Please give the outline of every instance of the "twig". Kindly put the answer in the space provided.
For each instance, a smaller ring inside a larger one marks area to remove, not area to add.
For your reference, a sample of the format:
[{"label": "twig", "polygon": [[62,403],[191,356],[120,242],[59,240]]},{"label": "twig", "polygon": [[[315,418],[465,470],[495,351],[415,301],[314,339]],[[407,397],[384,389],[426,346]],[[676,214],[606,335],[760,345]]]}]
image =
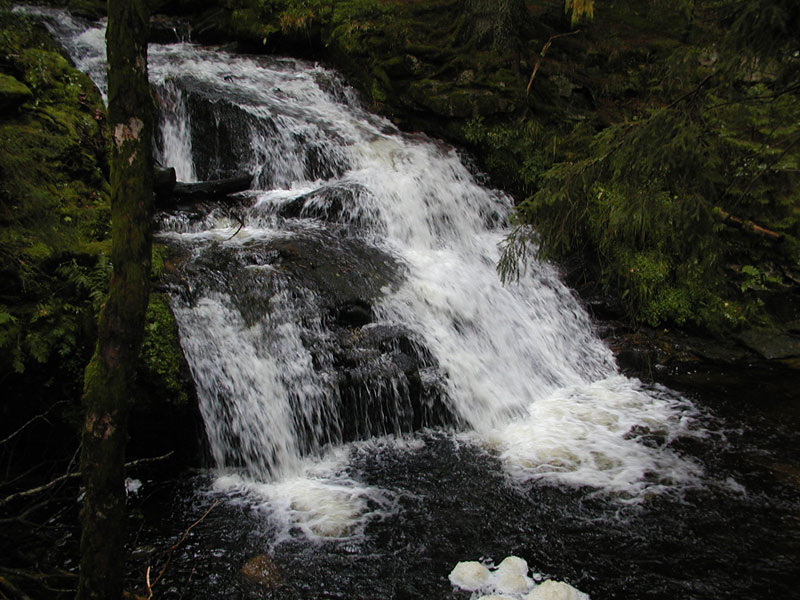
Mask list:
[{"label": "twig", "polygon": [[[43,485],[9,495],[4,498],[0,499],[0,507],[17,499],[33,495],[47,490],[59,483],[71,479],[80,478],[82,474],[79,470],[78,472],[68,473],[60,476]],[[139,459],[126,463],[124,468],[130,468],[153,462],[163,460],[170,457],[175,451],[171,451],[163,456]]]},{"label": "twig", "polygon": [[574,35],[580,32],[580,30],[576,30],[571,32],[556,34],[552,35],[544,45],[537,58],[526,89],[526,97],[528,96],[535,77],[539,69],[542,60],[553,41],[557,38],[567,36]]},{"label": "twig", "polygon": [[695,88],[679,97],[664,108],[668,109],[672,108],[684,100],[693,95],[696,95],[701,89],[718,71],[715,71],[706,76]]},{"label": "twig", "polygon": [[236,218],[239,223],[239,226],[235,233],[230,236],[226,241],[229,241],[239,233],[244,226],[244,222],[242,218],[238,215],[236,215]]},{"label": "twig", "polygon": [[[21,600],[32,600],[29,596],[20,590],[4,577],[0,576],[0,588],[4,588],[12,594],[14,598],[18,598]],[[6,598],[5,593],[2,597]]]},{"label": "twig", "polygon": [[[32,572],[23,569],[3,567],[0,567],[0,570],[8,574],[34,581],[46,590],[57,593],[73,593],[77,590],[74,588],[56,588],[52,587],[46,583],[47,580],[55,578],[68,579],[75,579],[78,575],[64,571],[56,573]],[[7,586],[9,582],[5,579]],[[19,594],[22,593],[18,591],[15,593]],[[0,579],[3,579],[1,575]]]},{"label": "twig", "polygon": [[189,526],[178,541],[169,548],[165,562],[158,575],[152,583],[150,581],[150,574],[151,568],[149,565],[146,572],[146,583],[148,591],[148,600],[152,597],[152,589],[162,578],[171,560],[173,553],[186,539],[192,529],[206,518],[216,506],[221,502],[218,498],[200,518]]},{"label": "twig", "polygon": [[53,404],[43,413],[35,416],[30,419],[24,424],[5,438],[0,440],[0,444],[5,444],[18,435],[26,428],[31,424],[37,420],[45,418],[51,410],[57,406],[66,402],[62,400],[63,401],[58,401]]}]

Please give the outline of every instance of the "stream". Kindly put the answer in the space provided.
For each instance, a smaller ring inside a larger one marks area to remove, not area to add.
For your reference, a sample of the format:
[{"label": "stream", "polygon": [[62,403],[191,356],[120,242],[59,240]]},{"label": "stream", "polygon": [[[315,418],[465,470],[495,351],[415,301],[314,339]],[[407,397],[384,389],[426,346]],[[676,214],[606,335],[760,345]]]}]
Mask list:
[{"label": "stream", "polygon": [[[699,393],[677,379],[673,389],[624,376],[581,305],[552,266],[532,260],[518,282],[503,285],[495,271],[513,202],[503,192],[487,187],[467,156],[441,141],[401,132],[389,122],[366,111],[337,72],[299,59],[237,54],[185,42],[150,46],[149,70],[160,119],[156,158],[186,182],[220,179],[245,172],[253,179],[247,192],[158,214],[158,242],[168,246],[172,266],[165,280],[197,392],[207,440],[210,467],[167,482],[147,480],[131,499],[130,586],[139,587],[154,556],[209,510],[172,556],[158,598],[477,598],[492,591],[518,599],[543,580],[565,581],[594,599],[741,598],[800,598],[800,479],[797,425],[747,408],[761,388],[730,385]],[[104,29],[59,12],[36,9],[82,70],[104,90]],[[531,568],[526,591],[454,588],[447,576],[460,560],[495,565],[508,555],[522,556]]]}]

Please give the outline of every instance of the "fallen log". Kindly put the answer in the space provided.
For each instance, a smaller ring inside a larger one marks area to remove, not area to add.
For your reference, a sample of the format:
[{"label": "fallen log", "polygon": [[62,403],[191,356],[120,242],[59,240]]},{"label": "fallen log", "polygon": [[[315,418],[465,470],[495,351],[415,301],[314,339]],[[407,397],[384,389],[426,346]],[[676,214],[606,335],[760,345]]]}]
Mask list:
[{"label": "fallen log", "polygon": [[[175,181],[174,176],[174,170],[167,168],[167,172],[157,176],[155,186],[156,208],[174,208],[180,203],[190,203],[219,198],[249,189],[252,181],[252,176],[248,174],[243,174],[220,180],[188,183]],[[168,171],[173,171],[171,179]]]}]

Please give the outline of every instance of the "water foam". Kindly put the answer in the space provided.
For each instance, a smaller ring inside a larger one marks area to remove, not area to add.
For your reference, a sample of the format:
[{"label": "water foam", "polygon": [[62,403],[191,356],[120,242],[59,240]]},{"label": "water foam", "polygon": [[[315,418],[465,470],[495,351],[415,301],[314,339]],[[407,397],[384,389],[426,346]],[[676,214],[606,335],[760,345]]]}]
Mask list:
[{"label": "water foam", "polygon": [[589,600],[589,596],[565,582],[551,580],[541,581],[542,577],[540,573],[529,573],[529,568],[526,560],[513,555],[505,558],[496,568],[490,562],[468,561],[459,562],[449,574],[448,579],[454,587],[471,592],[471,600],[494,600],[503,598],[521,600]]},{"label": "water foam", "polygon": [[237,474],[223,474],[216,478],[213,485],[214,491],[239,501],[245,501],[251,508],[266,515],[277,528],[271,542],[274,547],[300,533],[307,539],[315,542],[344,539],[358,541],[363,537],[365,528],[373,520],[386,518],[397,511],[397,496],[386,491],[357,482],[346,473],[347,454],[340,448],[327,453],[321,458],[302,461],[292,475],[272,482],[257,481]]}]

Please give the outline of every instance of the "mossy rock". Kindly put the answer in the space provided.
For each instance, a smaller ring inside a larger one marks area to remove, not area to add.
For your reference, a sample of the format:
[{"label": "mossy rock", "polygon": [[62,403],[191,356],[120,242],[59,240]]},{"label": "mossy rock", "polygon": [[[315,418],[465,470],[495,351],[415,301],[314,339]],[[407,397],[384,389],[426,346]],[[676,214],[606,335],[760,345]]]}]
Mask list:
[{"label": "mossy rock", "polygon": [[0,11],[0,58],[5,72],[2,81],[22,90],[24,109],[6,113],[0,121],[0,247],[0,284],[8,307],[6,323],[1,324],[0,374],[5,375],[6,389],[12,396],[43,397],[55,395],[76,401],[80,396],[84,368],[94,343],[94,318],[108,279],[104,260],[109,232],[109,197],[104,110],[99,94],[87,76],[71,67],[45,29],[23,15]]},{"label": "mossy rock", "polygon": [[139,373],[145,388],[148,392],[151,401],[161,401],[177,405],[186,405],[191,397],[191,379],[179,341],[177,324],[171,310],[168,298],[162,293],[152,293],[150,299],[146,315],[145,334],[140,355],[141,359]]},{"label": "mossy rock", "polygon": [[29,87],[12,76],[0,73],[0,113],[6,113],[15,111],[23,104],[33,99],[33,93]]}]

